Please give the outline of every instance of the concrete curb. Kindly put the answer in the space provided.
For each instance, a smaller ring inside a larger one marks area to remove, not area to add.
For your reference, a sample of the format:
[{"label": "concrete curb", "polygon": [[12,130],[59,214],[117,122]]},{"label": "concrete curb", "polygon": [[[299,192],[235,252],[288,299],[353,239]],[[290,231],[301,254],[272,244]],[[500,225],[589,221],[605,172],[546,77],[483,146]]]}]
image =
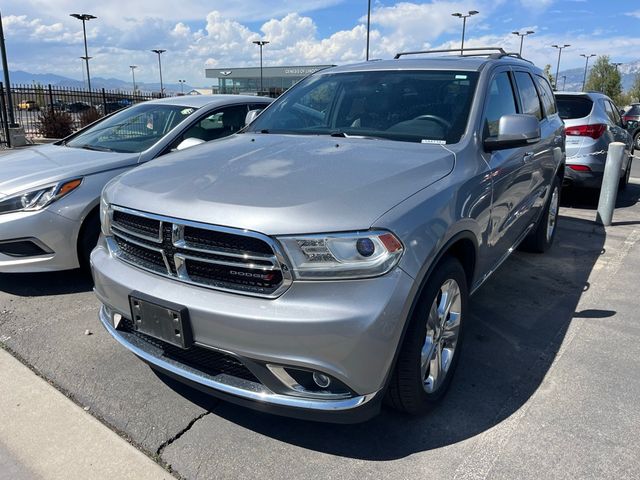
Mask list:
[{"label": "concrete curb", "polygon": [[62,479],[123,479],[140,480],[173,479],[172,475],[124,440],[35,374],[4,350],[0,348],[0,409],[3,419],[0,423],[0,467],[5,467],[16,474],[14,478]]}]

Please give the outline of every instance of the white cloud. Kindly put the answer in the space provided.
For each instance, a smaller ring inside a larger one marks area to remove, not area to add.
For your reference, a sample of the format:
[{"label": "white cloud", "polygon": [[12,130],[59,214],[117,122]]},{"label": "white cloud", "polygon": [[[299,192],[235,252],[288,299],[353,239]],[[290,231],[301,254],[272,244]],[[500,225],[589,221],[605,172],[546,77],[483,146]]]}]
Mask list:
[{"label": "white cloud", "polygon": [[634,11],[625,13],[626,16],[629,16],[640,19],[640,10],[638,10]]}]

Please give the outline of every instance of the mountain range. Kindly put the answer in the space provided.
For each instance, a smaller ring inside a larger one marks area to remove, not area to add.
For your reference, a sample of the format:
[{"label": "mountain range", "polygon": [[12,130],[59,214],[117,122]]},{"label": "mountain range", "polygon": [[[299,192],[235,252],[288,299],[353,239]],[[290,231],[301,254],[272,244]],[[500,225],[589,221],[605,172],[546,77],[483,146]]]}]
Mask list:
[{"label": "mountain range", "polygon": [[[86,88],[86,81],[74,79],[67,77],[54,74],[44,73],[31,73],[23,71],[10,71],[10,79],[12,85],[31,85],[36,84],[81,89]],[[115,78],[91,77],[92,89],[98,89],[132,91],[133,85],[131,81],[127,81]],[[180,84],[168,83],[162,82],[166,93],[179,93],[184,89],[185,94],[195,87],[185,83],[182,87]],[[160,90],[160,83],[148,83],[136,81],[136,85],[139,90],[143,92],[156,92]],[[4,81],[2,76],[0,81]]]}]

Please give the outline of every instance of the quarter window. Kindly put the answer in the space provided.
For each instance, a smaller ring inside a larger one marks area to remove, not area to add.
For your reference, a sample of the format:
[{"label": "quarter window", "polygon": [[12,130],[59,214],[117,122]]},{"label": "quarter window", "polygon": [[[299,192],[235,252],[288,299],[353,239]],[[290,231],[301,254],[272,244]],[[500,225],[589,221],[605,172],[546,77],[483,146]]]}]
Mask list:
[{"label": "quarter window", "polygon": [[531,76],[525,72],[516,72],[515,76],[523,111],[523,113],[533,115],[540,120],[542,119],[542,111],[539,97]]},{"label": "quarter window", "polygon": [[535,77],[539,88],[539,92],[541,97],[545,112],[545,116],[551,116],[557,112],[555,101],[553,94],[548,82],[543,78],[539,76]]},{"label": "quarter window", "polygon": [[495,75],[490,84],[486,105],[484,121],[484,136],[497,136],[500,118],[504,115],[513,114],[517,113],[517,109],[512,86],[509,76],[507,72],[503,72]]}]

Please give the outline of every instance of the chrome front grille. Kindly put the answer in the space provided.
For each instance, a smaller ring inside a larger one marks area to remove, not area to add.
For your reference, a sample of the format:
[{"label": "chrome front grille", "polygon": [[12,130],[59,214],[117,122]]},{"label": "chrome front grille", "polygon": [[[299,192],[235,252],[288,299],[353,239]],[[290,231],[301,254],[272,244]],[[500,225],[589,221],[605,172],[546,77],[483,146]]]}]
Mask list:
[{"label": "chrome front grille", "polygon": [[279,296],[291,284],[291,276],[276,243],[268,237],[254,232],[191,222],[132,210],[112,205],[109,224],[112,237],[107,239],[113,255],[128,263],[148,271],[184,282],[220,290],[272,298]]}]

